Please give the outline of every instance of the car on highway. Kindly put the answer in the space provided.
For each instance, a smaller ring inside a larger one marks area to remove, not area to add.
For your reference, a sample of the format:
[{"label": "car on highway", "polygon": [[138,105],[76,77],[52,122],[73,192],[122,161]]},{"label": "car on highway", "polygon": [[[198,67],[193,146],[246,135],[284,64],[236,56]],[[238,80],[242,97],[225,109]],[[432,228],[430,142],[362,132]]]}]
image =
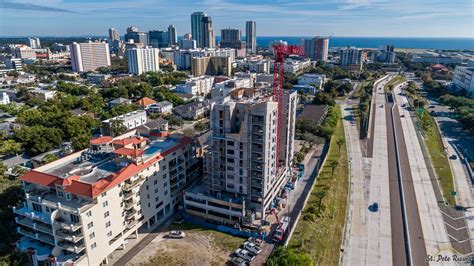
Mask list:
[{"label": "car on highway", "polygon": [[373,204],[369,206],[369,210],[372,212],[377,212],[379,208],[379,206],[377,202],[374,202]]},{"label": "car on highway", "polygon": [[402,118],[406,116],[403,114],[399,116],[402,117]]},{"label": "car on highway", "polygon": [[185,233],[181,231],[178,230],[174,230],[170,232],[168,236],[170,238],[177,239],[181,239],[185,237]]},{"label": "car on highway", "polygon": [[239,248],[234,252],[235,256],[239,257],[249,262],[253,261],[255,258],[255,257],[250,251],[243,249]]},{"label": "car on highway", "polygon": [[244,266],[248,265],[248,262],[244,259],[240,257],[236,256],[234,257],[232,257],[230,261],[231,261],[232,265],[239,266]]},{"label": "car on highway", "polygon": [[261,253],[261,248],[259,247],[255,244],[251,242],[248,241],[244,242],[244,246],[243,244],[244,249],[249,251],[255,255],[257,255]]},{"label": "car on highway", "polygon": [[458,159],[457,158],[457,155],[456,154],[452,154],[449,158],[449,159],[454,160]]},{"label": "car on highway", "polygon": [[432,109],[436,107],[434,105],[430,105],[430,106],[428,107]]}]

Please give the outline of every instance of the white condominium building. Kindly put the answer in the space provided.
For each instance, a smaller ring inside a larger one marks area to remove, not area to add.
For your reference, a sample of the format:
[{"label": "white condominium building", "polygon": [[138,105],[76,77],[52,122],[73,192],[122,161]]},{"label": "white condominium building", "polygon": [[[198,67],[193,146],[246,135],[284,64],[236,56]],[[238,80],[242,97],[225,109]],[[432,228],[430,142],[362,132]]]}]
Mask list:
[{"label": "white condominium building", "polygon": [[13,56],[17,58],[26,59],[36,59],[36,51],[31,48],[25,45],[17,45],[13,50]]},{"label": "white condominium building", "polygon": [[133,131],[114,139],[107,136],[91,139],[89,148],[62,158],[33,170],[21,177],[26,199],[21,205],[12,209],[16,215],[17,230],[23,237],[17,242],[17,249],[28,253],[33,265],[55,265],[100,265],[107,264],[109,255],[116,249],[126,249],[127,239],[132,235],[137,236],[137,230],[143,225],[159,224],[166,220],[181,203],[181,192],[185,185],[194,180],[198,176],[194,144],[191,138],[171,135],[152,131],[138,136]]},{"label": "white condominium building", "polygon": [[470,67],[456,66],[452,81],[456,87],[458,89],[462,89],[466,90],[470,93],[471,97],[474,95],[474,67]]},{"label": "white condominium building", "polygon": [[192,78],[187,80],[182,84],[178,84],[175,89],[176,92],[190,94],[197,96],[202,96],[206,95],[211,92],[214,80],[214,77],[210,76],[199,76],[201,77]]},{"label": "white condominium building", "polygon": [[145,110],[139,110],[128,113],[115,117],[102,121],[102,126],[103,124],[102,130],[104,134],[110,135],[113,122],[116,121],[120,121],[127,129],[128,130],[133,129],[142,125],[146,124],[148,120],[147,118],[147,114]]},{"label": "white condominium building", "polygon": [[140,74],[152,71],[156,73],[159,69],[159,49],[157,48],[145,47],[147,48],[134,48],[126,50],[127,56],[129,73],[134,74],[140,75]]},{"label": "white condominium building", "polygon": [[70,45],[71,61],[72,68],[74,72],[83,72],[94,71],[100,67],[107,67],[111,65],[109,46],[106,42],[99,42],[77,43],[75,42]]},{"label": "white condominium building", "polygon": [[[204,173],[204,183],[185,191],[185,209],[188,214],[228,224],[240,223],[246,217],[254,217],[262,220],[266,211],[271,209],[275,199],[289,178],[290,167],[293,156],[295,121],[297,95],[295,91],[284,91],[283,99],[281,128],[278,128],[278,103],[273,101],[271,95],[254,89],[241,89],[232,92],[230,96],[213,105],[210,118],[212,135],[210,150],[205,156],[203,169]],[[280,161],[277,162],[277,144],[280,148]],[[278,131],[280,132],[280,143],[276,142]],[[280,166],[277,172],[277,163]]]}]

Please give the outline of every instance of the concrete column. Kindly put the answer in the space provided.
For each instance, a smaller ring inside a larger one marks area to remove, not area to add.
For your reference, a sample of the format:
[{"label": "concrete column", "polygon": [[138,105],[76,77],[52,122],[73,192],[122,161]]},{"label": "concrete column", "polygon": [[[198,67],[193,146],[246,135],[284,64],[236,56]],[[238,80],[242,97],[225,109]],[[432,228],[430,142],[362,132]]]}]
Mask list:
[{"label": "concrete column", "polygon": [[149,230],[150,226],[150,218],[147,222],[147,227]]}]

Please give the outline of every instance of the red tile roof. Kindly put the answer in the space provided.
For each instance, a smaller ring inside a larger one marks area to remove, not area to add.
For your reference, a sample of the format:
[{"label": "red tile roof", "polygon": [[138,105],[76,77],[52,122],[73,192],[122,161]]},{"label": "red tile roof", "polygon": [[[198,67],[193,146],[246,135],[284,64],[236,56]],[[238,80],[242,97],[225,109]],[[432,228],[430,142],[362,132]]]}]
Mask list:
[{"label": "red tile roof", "polygon": [[128,156],[137,157],[143,154],[145,152],[142,150],[136,149],[132,149],[123,147],[113,151],[116,154]]},{"label": "red tile roof", "polygon": [[118,139],[113,141],[113,144],[117,144],[123,146],[124,146],[131,144],[135,144],[133,145],[139,144],[143,142],[148,140],[148,138],[144,137],[128,137],[130,138]]},{"label": "red tile roof", "polygon": [[155,101],[154,100],[147,97],[144,97],[142,98],[136,102],[139,105],[145,107],[149,105],[154,104],[157,102]]},{"label": "red tile roof", "polygon": [[108,136],[104,136],[96,138],[90,140],[90,144],[95,145],[105,144],[110,142],[114,139],[112,137]]},{"label": "red tile roof", "polygon": [[64,191],[79,195],[94,198],[106,191],[114,187],[118,184],[123,182],[132,176],[140,172],[160,160],[165,156],[178,150],[184,146],[192,142],[192,139],[188,137],[182,137],[176,146],[166,151],[151,158],[147,161],[138,165],[132,163],[127,166],[116,173],[114,173],[107,177],[99,180],[92,184],[82,182],[79,180],[79,176],[71,176],[65,179],[48,174],[32,170],[21,177],[20,180],[45,186],[53,187],[57,184],[64,186]]}]

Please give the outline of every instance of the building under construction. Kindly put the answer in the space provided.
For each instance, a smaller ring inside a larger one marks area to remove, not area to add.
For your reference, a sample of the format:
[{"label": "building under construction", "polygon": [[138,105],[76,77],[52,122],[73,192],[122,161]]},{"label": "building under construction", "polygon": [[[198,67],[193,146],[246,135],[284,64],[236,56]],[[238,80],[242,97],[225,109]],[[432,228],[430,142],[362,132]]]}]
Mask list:
[{"label": "building under construction", "polygon": [[[293,155],[297,93],[293,91],[283,91],[280,100],[280,107],[271,91],[252,89],[240,89],[234,91],[228,96],[213,105],[211,113],[211,147],[204,160],[204,181],[186,191],[184,200],[187,213],[193,215],[220,222],[230,224],[261,219],[267,211],[274,207],[275,200],[281,193],[290,176],[290,168]],[[280,116],[281,122],[277,123]]]}]

